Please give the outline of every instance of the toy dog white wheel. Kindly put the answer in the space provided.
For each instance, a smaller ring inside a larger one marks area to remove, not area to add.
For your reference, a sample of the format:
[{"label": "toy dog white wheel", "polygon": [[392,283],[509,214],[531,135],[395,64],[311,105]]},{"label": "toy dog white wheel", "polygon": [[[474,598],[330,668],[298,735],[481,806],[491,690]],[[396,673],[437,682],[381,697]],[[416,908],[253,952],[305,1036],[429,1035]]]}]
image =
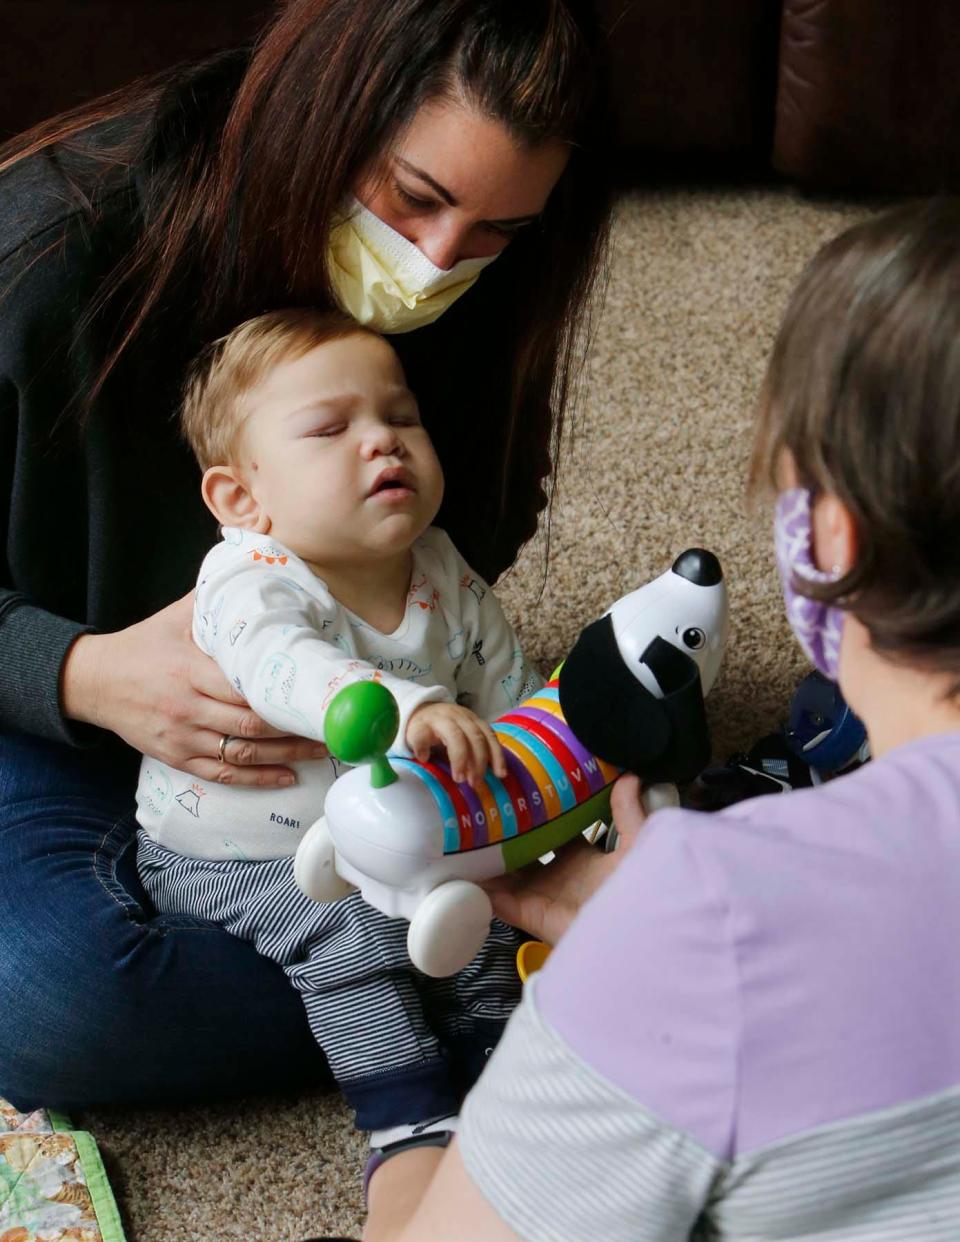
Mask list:
[{"label": "toy dog white wheel", "polygon": [[407,941],[409,955],[413,965],[432,978],[452,975],[470,963],[481,948],[488,934],[493,913],[489,896],[475,884],[461,879],[443,883],[429,893],[419,907],[410,923]]},{"label": "toy dog white wheel", "polygon": [[294,877],[298,886],[305,895],[317,902],[335,901],[354,891],[355,886],[344,880],[337,872],[335,866],[335,847],[324,818],[320,817],[307,831],[298,846],[294,863]]}]

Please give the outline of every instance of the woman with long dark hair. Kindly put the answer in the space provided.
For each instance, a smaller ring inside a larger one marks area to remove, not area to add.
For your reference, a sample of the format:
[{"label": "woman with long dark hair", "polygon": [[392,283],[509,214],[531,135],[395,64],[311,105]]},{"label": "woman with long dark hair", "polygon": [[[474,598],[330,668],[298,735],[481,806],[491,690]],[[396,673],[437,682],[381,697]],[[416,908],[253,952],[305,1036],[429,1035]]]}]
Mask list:
[{"label": "woman with long dark hair", "polygon": [[[176,434],[175,415],[186,365],[204,343],[244,319],[278,306],[338,304],[393,336],[447,474],[446,503],[439,520],[475,567],[495,579],[534,530],[568,398],[577,343],[602,257],[608,219],[597,25],[581,0],[292,0],[254,48],[230,52],[132,87],[43,125],[0,150],[0,433],[5,556],[0,594],[0,1003],[0,1093],[22,1107],[182,1097],[319,1079],[324,1070],[298,1000],[279,970],[236,939],[201,922],[154,918],[132,874],[131,794],[138,751],[205,778],[262,786],[281,784],[292,762],[315,754],[313,743],[278,735],[255,716],[190,640],[188,589],[215,534],[201,500],[195,464]],[[389,240],[387,270],[370,275],[375,236]]]}]

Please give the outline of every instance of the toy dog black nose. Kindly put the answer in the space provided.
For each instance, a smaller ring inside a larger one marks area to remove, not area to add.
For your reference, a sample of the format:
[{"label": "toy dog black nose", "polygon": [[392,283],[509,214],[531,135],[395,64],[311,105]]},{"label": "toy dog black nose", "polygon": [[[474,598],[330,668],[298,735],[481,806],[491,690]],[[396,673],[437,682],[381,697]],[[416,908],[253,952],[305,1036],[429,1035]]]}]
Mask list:
[{"label": "toy dog black nose", "polygon": [[710,551],[698,548],[692,548],[685,551],[677,558],[672,567],[673,572],[697,585],[706,586],[716,585],[722,581],[723,575],[718,558]]}]

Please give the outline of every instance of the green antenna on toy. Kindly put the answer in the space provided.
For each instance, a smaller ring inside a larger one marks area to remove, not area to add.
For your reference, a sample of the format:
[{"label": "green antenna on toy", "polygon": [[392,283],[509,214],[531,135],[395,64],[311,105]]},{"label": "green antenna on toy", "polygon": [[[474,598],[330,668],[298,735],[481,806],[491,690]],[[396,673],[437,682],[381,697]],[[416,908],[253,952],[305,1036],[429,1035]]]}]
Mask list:
[{"label": "green antenna on toy", "polygon": [[335,758],[352,766],[368,761],[371,765],[371,786],[381,788],[399,779],[385,756],[396,735],[399,725],[399,711],[395,698],[387,688],[375,681],[361,681],[349,685],[338,692],[328,708],[325,723],[326,744]]}]

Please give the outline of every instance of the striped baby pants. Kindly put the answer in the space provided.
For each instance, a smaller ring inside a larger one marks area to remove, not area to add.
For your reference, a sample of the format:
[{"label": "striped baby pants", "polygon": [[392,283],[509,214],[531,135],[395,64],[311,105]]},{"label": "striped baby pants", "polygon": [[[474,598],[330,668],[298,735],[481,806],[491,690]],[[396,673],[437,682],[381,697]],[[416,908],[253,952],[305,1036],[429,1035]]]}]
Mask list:
[{"label": "striped baby pants", "polygon": [[193,859],[173,853],[141,831],[138,835],[138,867],[142,884],[159,912],[208,920],[253,944],[260,953],[281,966],[304,1002],[310,1027],[362,1129],[379,1129],[455,1113],[519,1000],[520,984],[514,960],[520,937],[516,931],[495,920],[483,949],[469,966],[450,978],[432,979],[415,970],[406,952],[407,920],[387,917],[363,901],[358,891],[336,902],[316,903],[304,895],[293,880],[293,857],[259,861]]}]

